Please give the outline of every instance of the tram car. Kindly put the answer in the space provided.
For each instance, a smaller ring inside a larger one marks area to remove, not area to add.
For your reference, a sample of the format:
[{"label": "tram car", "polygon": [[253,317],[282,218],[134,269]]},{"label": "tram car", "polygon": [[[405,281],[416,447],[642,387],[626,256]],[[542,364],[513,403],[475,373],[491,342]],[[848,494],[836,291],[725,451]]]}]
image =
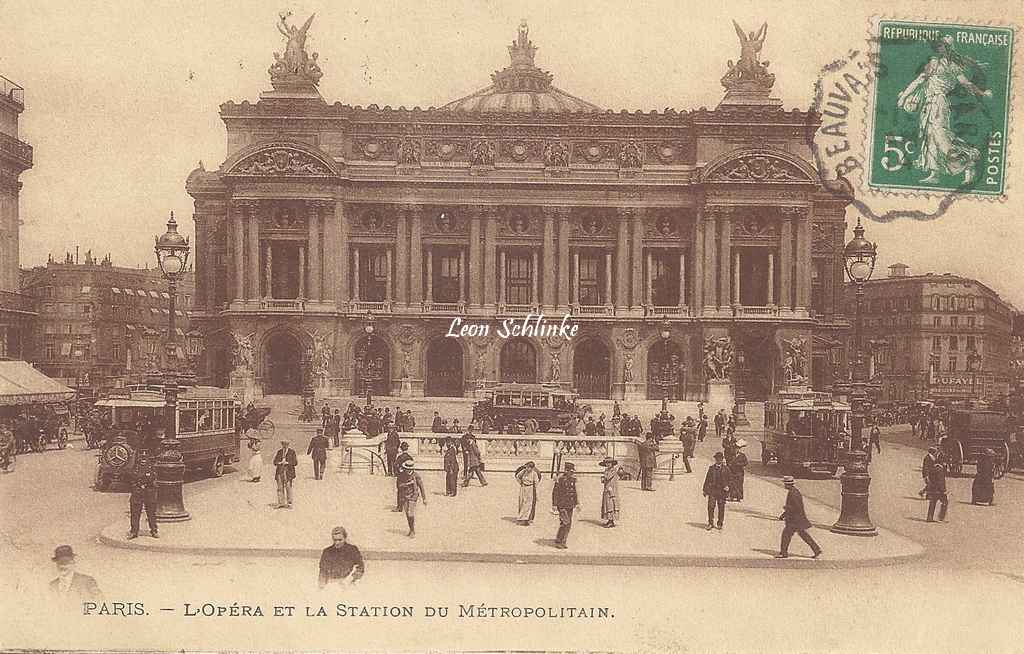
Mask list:
[{"label": "tram car", "polygon": [[[148,449],[151,459],[159,455],[160,430],[166,423],[166,403],[164,387],[158,385],[128,386],[125,392],[113,393],[97,401],[94,408],[99,412],[97,439],[104,444],[98,457],[95,486],[98,491],[131,480],[140,449]],[[239,462],[240,456],[240,402],[225,389],[201,386],[182,387],[178,395],[175,417],[176,435],[186,470],[201,470],[214,477],[223,476],[226,466]]]},{"label": "tram car", "polygon": [[486,398],[474,404],[472,420],[482,432],[517,433],[531,434],[566,428],[573,419],[580,419],[592,410],[589,405],[581,406],[577,404],[578,394],[562,390],[555,384],[503,383],[490,389]]},{"label": "tram car", "polygon": [[981,410],[955,410],[950,413],[947,436],[940,441],[940,448],[949,474],[958,475],[962,473],[964,465],[976,465],[986,449],[991,449],[995,454],[993,470],[994,477],[998,479],[1005,475],[1011,464],[1011,437],[1015,432],[1015,427],[1010,416],[1000,412]]},{"label": "tram car", "polygon": [[776,463],[792,476],[835,475],[842,465],[842,454],[848,446],[846,436],[849,432],[850,405],[835,401],[829,393],[808,391],[804,392],[782,392],[771,397],[765,404],[761,460],[764,465]]}]

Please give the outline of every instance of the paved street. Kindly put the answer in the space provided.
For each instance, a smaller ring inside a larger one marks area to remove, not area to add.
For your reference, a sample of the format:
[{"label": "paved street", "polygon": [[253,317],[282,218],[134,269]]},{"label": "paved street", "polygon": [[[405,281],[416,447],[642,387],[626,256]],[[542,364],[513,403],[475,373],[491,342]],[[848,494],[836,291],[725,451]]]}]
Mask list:
[{"label": "paved street", "polygon": [[[11,619],[0,640],[0,646],[89,646],[78,629],[63,628],[43,638],[38,613],[30,612],[53,571],[49,558],[56,543],[71,542],[79,554],[79,568],[98,579],[109,601],[142,601],[151,615],[144,618],[81,617],[98,647],[157,647],[170,629],[180,634],[180,647],[338,648],[329,630],[305,628],[313,618],[184,618],[186,601],[193,612],[205,602],[259,606],[268,614],[272,605],[327,605],[334,620],[334,604],[415,606],[416,618],[345,618],[361,626],[358,630],[344,629],[344,647],[440,647],[457,641],[464,649],[492,643],[497,628],[511,647],[638,648],[681,649],[788,650],[805,641],[836,651],[892,650],[909,651],[1010,651],[1018,647],[1013,626],[1024,608],[1024,593],[1007,591],[1024,585],[1019,534],[1024,522],[1024,511],[1016,500],[1024,490],[1024,478],[1014,473],[997,484],[997,506],[989,508],[962,504],[969,496],[969,478],[951,480],[952,501],[949,524],[923,524],[924,501],[917,500],[919,449],[896,443],[903,436],[894,434],[874,461],[871,510],[877,525],[904,535],[924,546],[924,556],[908,563],[846,570],[801,565],[773,571],[727,567],[637,567],[525,565],[439,561],[368,561],[368,575],[358,588],[320,592],[315,589],[315,559],[302,557],[182,555],[113,549],[96,541],[101,530],[118,520],[127,523],[127,495],[89,491],[95,453],[74,449],[21,456],[16,472],[0,477],[4,514],[0,550],[12,574],[4,576],[6,606],[4,615]],[[459,618],[459,605],[482,604],[493,607],[609,607],[608,618],[551,620],[552,627],[540,627],[538,619]],[[837,506],[840,488],[835,480],[801,480],[806,497]],[[221,480],[200,480],[187,485],[188,496],[199,496],[220,486],[241,484],[234,473]],[[245,517],[226,531],[241,545],[260,537]],[[799,630],[779,630],[780,608],[799,618]],[[420,618],[424,606],[450,606],[447,619]],[[319,547],[327,544],[327,533],[315,533],[296,546]],[[653,533],[661,533],[669,519],[648,525]],[[964,624],[989,624],[989,629],[964,631]],[[778,481],[769,469],[764,488]],[[565,642],[550,632],[556,625]]]}]

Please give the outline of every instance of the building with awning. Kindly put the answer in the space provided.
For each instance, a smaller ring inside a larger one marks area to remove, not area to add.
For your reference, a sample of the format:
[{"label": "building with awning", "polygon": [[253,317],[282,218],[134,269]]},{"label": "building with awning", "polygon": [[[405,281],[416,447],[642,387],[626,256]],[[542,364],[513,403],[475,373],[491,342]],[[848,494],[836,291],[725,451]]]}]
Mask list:
[{"label": "building with awning", "polygon": [[24,361],[0,361],[0,406],[9,406],[33,403],[52,403],[72,399],[75,393],[72,389],[59,382],[48,377]]}]

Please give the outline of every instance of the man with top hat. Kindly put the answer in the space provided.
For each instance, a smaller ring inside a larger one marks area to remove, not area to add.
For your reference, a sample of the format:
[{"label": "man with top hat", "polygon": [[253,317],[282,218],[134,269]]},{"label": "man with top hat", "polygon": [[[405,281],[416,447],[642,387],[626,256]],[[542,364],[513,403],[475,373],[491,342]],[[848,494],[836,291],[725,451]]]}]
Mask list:
[{"label": "man with top hat", "polygon": [[55,550],[51,560],[55,563],[58,571],[58,576],[49,583],[49,590],[56,597],[71,604],[75,604],[82,601],[97,601],[102,600],[102,594],[95,579],[91,576],[79,573],[75,569],[75,555],[70,545],[59,545]]},{"label": "man with top hat", "polygon": [[331,532],[333,544],[322,551],[319,566],[318,585],[322,590],[330,583],[342,585],[353,585],[361,579],[365,572],[365,566],[363,558],[358,548],[347,542],[347,532],[343,526],[335,526]]},{"label": "man with top hat", "polygon": [[329,440],[324,434],[324,429],[318,428],[314,437],[311,438],[307,449],[307,454],[311,456],[314,470],[314,479],[318,480],[322,480],[324,471],[326,466],[327,451],[330,446]]},{"label": "man with top hat", "polygon": [[514,476],[519,486],[519,495],[517,523],[522,526],[529,526],[535,518],[538,493],[538,487],[542,477],[534,462],[528,461],[516,470]]},{"label": "man with top hat", "polygon": [[[729,471],[724,462],[724,453],[716,452],[714,456],[714,464],[709,467],[703,486],[703,494],[707,499],[708,524],[706,529],[710,531],[714,527],[723,529],[725,505],[731,482]],[[717,523],[715,518],[717,506]]]},{"label": "man with top hat", "polygon": [[561,549],[567,549],[567,538],[571,530],[574,511],[580,507],[577,494],[574,464],[566,462],[564,466],[564,471],[554,483],[552,495],[552,503],[553,511],[559,515],[559,528],[556,535],[555,547]]},{"label": "man with top hat", "polygon": [[619,518],[620,506],[620,500],[618,488],[618,481],[620,470],[618,461],[610,457],[606,457],[598,464],[605,469],[601,478],[603,486],[601,505],[601,518],[606,521],[603,527],[612,528],[616,526],[616,522]]},{"label": "man with top hat", "polygon": [[932,467],[938,463],[938,448],[934,446],[930,446],[922,462],[921,473],[925,485],[918,493],[919,497],[924,498],[927,492],[929,476]]},{"label": "man with top hat", "polygon": [[158,529],[156,519],[157,500],[156,479],[145,452],[141,451],[132,481],[130,495],[130,531],[128,539],[138,538],[141,514],[145,510],[148,524],[152,538],[158,538]]},{"label": "man with top hat", "polygon": [[425,492],[421,477],[414,469],[414,462],[410,459],[403,462],[398,479],[401,507],[406,516],[409,529],[408,535],[411,539],[415,537],[415,518],[417,501],[422,500],[425,507],[427,503]]},{"label": "man with top hat", "polygon": [[290,441],[282,438],[280,448],[276,453],[272,462],[275,467],[275,478],[277,485],[278,504],[276,508],[292,508],[292,486],[297,465],[297,456],[295,450],[290,447]]},{"label": "man with top hat", "polygon": [[653,491],[653,477],[657,462],[657,455],[659,448],[658,444],[653,433],[647,433],[645,440],[633,439],[637,446],[640,470],[641,489],[645,491]]},{"label": "man with top hat", "polygon": [[796,487],[794,478],[788,475],[783,477],[783,482],[787,492],[784,510],[779,519],[786,522],[781,537],[780,553],[776,554],[776,558],[789,558],[788,550],[793,534],[797,534],[812,549],[812,558],[817,558],[822,554],[822,549],[807,531],[812,525],[806,515],[802,495]]}]

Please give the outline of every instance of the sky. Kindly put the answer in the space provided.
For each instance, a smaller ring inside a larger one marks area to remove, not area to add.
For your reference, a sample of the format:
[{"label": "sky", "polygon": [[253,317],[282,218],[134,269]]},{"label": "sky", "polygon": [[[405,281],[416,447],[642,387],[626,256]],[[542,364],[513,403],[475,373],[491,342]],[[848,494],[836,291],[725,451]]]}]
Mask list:
[{"label": "sky", "polygon": [[[192,200],[184,191],[184,180],[200,159],[213,170],[226,158],[224,129],[217,110],[227,100],[255,102],[270,86],[267,69],[284,43],[275,26],[280,12],[290,10],[299,21],[316,12],[306,49],[319,52],[324,75],[319,88],[325,100],[355,105],[438,106],[489,85],[491,73],[508,65],[507,48],[521,19],[528,19],[539,66],[553,73],[555,86],[608,109],[714,108],[724,94],[719,79],[740,53],[732,19],[750,32],[766,20],[769,26],[762,56],[776,77],[773,93],[789,108],[808,109],[822,66],[865,44],[872,15],[951,20],[962,13],[963,4],[900,2],[688,2],[661,0],[633,3],[592,0],[586,2],[459,0],[405,2],[377,0],[310,1],[125,2],[0,1],[6,34],[0,53],[0,73],[25,87],[26,111],[21,115],[20,137],[34,147],[35,167],[23,175],[21,266],[38,265],[78,246],[99,256],[110,252],[115,265],[153,265],[153,237],[163,232],[168,213],[174,210],[184,233],[192,233]],[[910,265],[910,273],[950,272],[980,279],[1018,307],[1024,308],[1024,274],[1019,255],[1024,247],[1024,142],[1012,129],[1022,123],[1020,76],[1013,77],[1008,189],[1003,201],[957,200],[939,220],[867,223],[867,237],[879,244],[878,276],[896,260]],[[1016,3],[972,2],[971,21],[1021,22],[1024,11]],[[873,208],[927,208],[935,204],[921,198],[871,198]]]}]

